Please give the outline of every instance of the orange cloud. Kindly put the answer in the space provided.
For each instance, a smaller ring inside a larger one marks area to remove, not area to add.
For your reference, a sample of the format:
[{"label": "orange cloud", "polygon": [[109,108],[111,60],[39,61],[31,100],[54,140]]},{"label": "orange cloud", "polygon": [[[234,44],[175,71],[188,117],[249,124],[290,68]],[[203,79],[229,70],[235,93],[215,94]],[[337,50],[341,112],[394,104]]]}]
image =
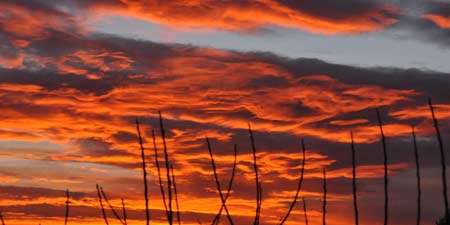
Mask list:
[{"label": "orange cloud", "polygon": [[[243,31],[259,29],[273,25],[324,34],[338,34],[370,32],[381,30],[397,21],[387,14],[396,14],[398,10],[389,6],[367,4],[366,9],[359,12],[356,10],[352,12],[348,10],[348,15],[343,16],[341,15],[333,17],[333,12],[327,12],[328,14],[320,14],[320,11],[310,11],[309,6],[292,7],[286,4],[271,0],[245,1],[236,2],[228,1],[209,1],[205,0],[185,2],[187,1],[168,1],[164,2],[160,1],[153,2],[143,1],[133,1],[123,0],[118,4],[90,6],[90,8],[105,13],[117,13],[128,16],[135,17],[157,23],[177,28],[186,29],[196,28],[205,29],[221,29],[237,31]],[[328,3],[316,3],[319,5]],[[330,8],[335,7],[330,4]],[[337,11],[334,13],[341,13]]]},{"label": "orange cloud", "polygon": [[425,18],[431,21],[437,25],[438,26],[444,29],[450,29],[450,17],[441,15],[433,14],[426,14],[422,17]]}]

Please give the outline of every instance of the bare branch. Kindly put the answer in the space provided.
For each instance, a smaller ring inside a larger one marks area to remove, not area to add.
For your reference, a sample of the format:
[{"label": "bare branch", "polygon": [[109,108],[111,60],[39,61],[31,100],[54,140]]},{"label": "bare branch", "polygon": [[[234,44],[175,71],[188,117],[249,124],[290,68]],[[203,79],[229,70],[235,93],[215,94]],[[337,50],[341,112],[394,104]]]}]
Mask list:
[{"label": "bare branch", "polygon": [[170,172],[170,164],[165,134],[162,115],[160,111],[159,112],[159,120],[160,124],[161,136],[163,142],[163,146],[165,159],[166,172],[167,180],[167,185],[169,202],[168,204],[169,214],[168,219],[169,225],[173,225],[173,219],[172,200],[172,188]]},{"label": "bare branch", "polygon": [[181,218],[179,208],[178,196],[176,183],[175,176],[173,169],[173,165],[169,165],[171,166],[172,179],[173,183],[173,187],[175,196],[176,210],[178,224],[181,225]]},{"label": "bare branch", "polygon": [[357,193],[356,174],[356,154],[354,142],[353,132],[351,130],[350,134],[351,138],[351,145],[352,165],[352,180],[353,200],[354,211],[355,221],[355,225],[359,225],[359,217],[357,199]]},{"label": "bare branch", "polygon": [[100,191],[102,195],[103,198],[112,212],[113,212],[114,216],[124,225],[125,225],[125,224],[120,216],[116,211],[112,205],[110,203],[108,198],[107,197],[106,193],[104,192],[102,187],[100,185]]},{"label": "bare branch", "polygon": [[303,138],[302,140],[301,138],[302,152],[302,162],[301,173],[298,184],[295,196],[293,201],[291,204],[289,209],[287,213],[283,218],[280,224],[281,225],[285,224],[284,223],[288,218],[297,201],[299,194],[300,193],[303,181],[305,165],[306,157],[306,151]]},{"label": "bare branch", "polygon": [[66,193],[66,204],[65,219],[65,225],[67,225],[68,221],[69,213],[69,208],[70,200],[69,191],[67,188]]},{"label": "bare branch", "polygon": [[234,223],[229,213],[228,209],[226,205],[225,199],[223,195],[218,177],[216,169],[216,167],[213,155],[211,146],[208,138],[206,138],[207,146],[209,153],[212,167],[216,184],[216,187],[219,193],[219,195],[221,199],[222,205],[224,208],[228,219],[230,224],[233,225]]},{"label": "bare branch", "polygon": [[164,187],[162,180],[161,174],[161,170],[158,157],[158,150],[156,144],[156,139],[154,130],[152,130],[152,134],[153,144],[154,150],[155,164],[157,168],[158,178],[160,190],[163,201],[164,206],[167,218],[169,221],[169,217],[170,217],[167,205],[166,197]]},{"label": "bare branch", "polygon": [[143,144],[139,123],[138,119],[136,119],[136,127],[138,135],[139,142],[141,150],[142,166],[143,173],[144,191],[145,204],[146,214],[146,224],[149,225],[150,221],[149,203],[148,192],[147,173],[146,169],[145,154],[145,150]]},{"label": "bare branch", "polygon": [[255,141],[254,143],[253,133],[250,124],[248,124],[248,127],[250,138],[252,148],[253,160],[253,165],[255,174],[256,194],[257,205],[256,208],[256,213],[254,221],[254,225],[259,225],[260,214],[262,201],[262,189],[261,184],[259,180],[259,175],[257,163],[256,152]]},{"label": "bare branch", "polygon": [[384,225],[388,225],[388,210],[389,198],[388,187],[389,183],[388,178],[388,158],[387,154],[386,141],[383,129],[383,126],[380,114],[378,109],[376,109],[377,118],[379,126],[382,144],[383,151],[384,165]]},{"label": "bare branch", "polygon": [[97,183],[96,186],[99,202],[101,209],[104,220],[106,225],[109,225],[105,210],[103,205],[102,198],[100,191],[99,186]]}]

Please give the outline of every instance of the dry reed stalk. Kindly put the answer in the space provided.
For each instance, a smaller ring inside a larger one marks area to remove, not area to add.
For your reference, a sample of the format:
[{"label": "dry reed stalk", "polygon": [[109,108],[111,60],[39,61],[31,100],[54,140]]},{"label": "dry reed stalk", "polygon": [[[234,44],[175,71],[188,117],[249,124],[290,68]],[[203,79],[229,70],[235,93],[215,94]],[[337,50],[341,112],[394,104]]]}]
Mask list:
[{"label": "dry reed stalk", "polygon": [[421,219],[421,186],[420,167],[419,154],[417,144],[415,130],[413,125],[412,127],[412,132],[413,142],[415,161],[416,171],[417,191],[417,210],[416,225],[420,225]]},{"label": "dry reed stalk", "polygon": [[105,210],[103,205],[102,198],[100,191],[99,186],[97,183],[96,186],[99,202],[101,209],[104,220],[106,225],[109,225]]},{"label": "dry reed stalk", "polygon": [[[238,145],[234,144],[234,159],[232,171],[230,180],[228,184],[227,192],[225,196],[225,201],[227,201],[229,196],[231,192],[232,186],[234,180],[237,163],[237,146]],[[219,223],[221,214],[224,207],[223,204],[222,204],[212,223],[212,225],[215,225]]]},{"label": "dry reed stalk", "polygon": [[172,188],[170,172],[170,164],[165,134],[162,115],[160,111],[159,112],[159,120],[160,124],[161,136],[163,142],[163,146],[165,159],[166,173],[167,179],[168,199],[169,197],[168,205],[169,213],[169,217],[168,219],[169,225],[173,225],[173,219],[172,200]]},{"label": "dry reed stalk", "polygon": [[103,198],[112,212],[113,212],[114,216],[119,220],[121,224],[125,225],[124,221],[122,219],[118,213],[116,211],[110,202],[105,192],[104,192],[102,187],[100,185],[100,191],[102,195]]},{"label": "dry reed stalk", "polygon": [[386,145],[386,141],[383,129],[383,126],[380,114],[378,109],[377,107],[376,111],[378,123],[380,131],[381,138],[383,151],[384,167],[384,225],[388,225],[388,218],[389,214],[388,213],[389,201],[388,184],[389,186],[388,175],[388,158]]},{"label": "dry reed stalk", "polygon": [[250,124],[248,124],[248,127],[250,138],[252,150],[253,160],[253,165],[255,174],[256,194],[257,205],[256,210],[254,222],[254,225],[259,225],[260,214],[262,202],[262,189],[261,184],[259,180],[259,175],[257,163],[256,153],[256,149],[252,130]]},{"label": "dry reed stalk", "polygon": [[156,144],[156,139],[154,130],[152,130],[152,135],[154,151],[155,164],[157,168],[158,179],[159,183],[160,190],[164,206],[167,218],[169,221],[169,213],[167,205],[166,197],[163,183],[162,181],[160,163],[159,164],[158,154],[158,150]]},{"label": "dry reed stalk", "polygon": [[350,132],[351,140],[351,145],[352,165],[352,181],[353,199],[354,213],[355,221],[355,225],[359,225],[359,217],[357,199],[357,193],[356,174],[356,154],[354,142],[353,132]]},{"label": "dry reed stalk", "polygon": [[445,217],[445,222],[448,223],[450,218],[449,215],[449,207],[447,189],[446,167],[446,160],[444,148],[442,139],[439,127],[438,122],[435,116],[434,108],[432,104],[431,98],[428,98],[428,103],[431,113],[433,121],[439,146],[440,151],[442,174],[443,195],[444,199]]},{"label": "dry reed stalk", "polygon": [[306,225],[309,225],[307,213],[307,209],[306,202],[304,197],[302,197],[303,205],[304,216],[305,222]]},{"label": "dry reed stalk", "polygon": [[234,223],[227,208],[225,199],[223,195],[218,177],[216,169],[216,167],[213,155],[211,146],[209,140],[210,139],[206,137],[207,148],[208,148],[209,153],[214,176],[215,181],[217,190],[218,190],[221,201],[227,215],[228,220],[231,225],[235,224]]},{"label": "dry reed stalk", "polygon": [[149,201],[148,192],[147,173],[146,169],[145,154],[145,149],[143,145],[143,142],[139,125],[139,122],[137,118],[136,120],[136,127],[138,135],[139,143],[141,151],[142,165],[143,174],[144,190],[145,205],[146,213],[146,224],[149,225],[150,223]]},{"label": "dry reed stalk", "polygon": [[125,203],[123,198],[121,198],[122,205],[123,217],[123,218],[125,225],[127,225],[127,219],[126,208]]},{"label": "dry reed stalk", "polygon": [[65,218],[65,225],[67,225],[68,221],[69,213],[69,207],[70,201],[69,203],[70,198],[69,194],[69,190],[67,188],[66,193],[66,203]]},{"label": "dry reed stalk", "polygon": [[173,167],[173,165],[169,165],[171,166],[172,179],[173,183],[173,188],[175,196],[176,210],[177,220],[179,225],[181,225],[181,217],[180,213],[179,208],[178,196],[176,183]]},{"label": "dry reed stalk", "polygon": [[280,225],[283,225],[288,218],[297,201],[299,194],[300,193],[303,181],[305,165],[306,157],[306,150],[303,139],[301,139],[302,153],[302,162],[301,173],[298,184],[296,192],[294,199],[289,208],[288,211],[281,221]]}]

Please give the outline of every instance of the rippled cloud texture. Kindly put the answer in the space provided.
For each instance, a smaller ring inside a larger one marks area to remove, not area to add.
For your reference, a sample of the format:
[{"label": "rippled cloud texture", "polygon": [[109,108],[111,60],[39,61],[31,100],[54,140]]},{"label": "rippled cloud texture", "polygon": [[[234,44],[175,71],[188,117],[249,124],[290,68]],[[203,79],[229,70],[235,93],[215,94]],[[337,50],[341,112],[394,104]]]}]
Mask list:
[{"label": "rippled cloud texture", "polygon": [[[220,207],[220,201],[216,192],[204,137],[211,138],[222,183],[228,181],[233,161],[233,143],[238,144],[239,154],[235,186],[229,200],[229,208],[240,224],[249,224],[253,218],[255,205],[251,150],[247,130],[248,122],[254,129],[263,190],[262,224],[276,224],[286,211],[294,195],[301,162],[299,140],[304,137],[307,149],[307,160],[304,185],[301,193],[307,200],[311,224],[321,224],[322,167],[329,169],[329,225],[352,224],[350,130],[354,133],[357,151],[361,221],[365,224],[380,224],[382,216],[382,154],[375,110],[380,109],[388,139],[392,196],[391,215],[392,224],[411,224],[415,218],[415,205],[409,201],[415,197],[415,174],[410,133],[413,124],[418,134],[424,178],[423,218],[426,224],[432,224],[442,213],[439,173],[439,155],[426,98],[432,96],[444,136],[449,138],[450,120],[449,74],[422,70],[378,67],[370,68],[330,64],[319,59],[287,58],[264,52],[240,52],[175,44],[163,44],[98,33],[90,29],[89,22],[107,14],[126,15],[181,29],[229,30],[236,32],[251,32],[273,26],[287,27],[325,35],[359,35],[402,27],[413,27],[418,31],[434,31],[422,36],[428,40],[448,44],[450,21],[450,4],[443,2],[432,2],[421,5],[425,12],[414,17],[401,10],[401,1],[388,5],[379,1],[347,1],[341,4],[334,1],[229,1],[79,1],[1,1],[0,7],[0,209],[9,224],[62,223],[64,219],[65,188],[72,190],[71,222],[77,224],[103,224],[94,186],[101,183],[115,205],[120,205],[120,197],[125,198],[129,211],[130,224],[142,224],[144,212],[143,189],[140,166],[140,154],[134,122],[137,117],[143,125],[144,145],[151,150],[151,129],[159,135],[157,111],[162,111],[166,124],[169,150],[177,180],[183,224],[210,223]],[[153,163],[148,163],[152,222],[164,224],[164,214]],[[298,224],[304,215],[296,207],[288,224]],[[153,162],[154,158],[149,154],[148,161]],[[161,149],[162,143],[158,138],[157,144]]]}]

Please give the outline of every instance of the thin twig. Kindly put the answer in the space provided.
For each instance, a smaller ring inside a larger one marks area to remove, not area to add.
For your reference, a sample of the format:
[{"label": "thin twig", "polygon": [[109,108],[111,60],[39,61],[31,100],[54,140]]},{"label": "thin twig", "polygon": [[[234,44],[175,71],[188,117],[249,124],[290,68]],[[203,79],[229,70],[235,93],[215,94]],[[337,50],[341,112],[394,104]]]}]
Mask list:
[{"label": "thin twig", "polygon": [[104,192],[102,187],[100,185],[100,191],[102,195],[103,198],[112,212],[113,212],[114,216],[119,220],[121,224],[125,225],[125,224],[120,216],[116,211],[112,205],[111,204],[108,198],[107,197],[106,193]]},{"label": "thin twig", "polygon": [[218,177],[216,169],[216,167],[213,155],[211,146],[208,138],[206,137],[207,148],[208,148],[209,153],[214,176],[217,190],[218,190],[221,201],[227,215],[228,220],[231,225],[235,224],[234,223],[227,208],[225,199],[223,195]]},{"label": "thin twig", "polygon": [[166,173],[167,179],[167,184],[169,203],[168,202],[169,213],[169,217],[168,219],[169,225],[173,225],[173,219],[172,200],[172,188],[170,172],[170,163],[169,158],[166,141],[165,132],[164,128],[162,115],[160,111],[159,112],[159,120],[160,124],[161,136],[163,142],[163,146],[165,158]]},{"label": "thin twig", "polygon": [[254,221],[254,225],[259,225],[260,212],[261,208],[262,200],[262,187],[260,186],[261,184],[259,180],[259,175],[257,163],[256,152],[255,141],[254,143],[253,133],[250,124],[248,124],[248,127],[250,138],[252,148],[253,160],[253,165],[255,174],[256,194],[257,205],[256,208],[256,213]]},{"label": "thin twig", "polygon": [[0,220],[2,224],[3,225],[5,225],[4,219],[2,214],[0,211]]},{"label": "thin twig", "polygon": [[66,193],[66,203],[65,218],[65,225],[67,225],[68,221],[69,213],[69,208],[70,200],[69,191],[67,188]]},{"label": "thin twig", "polygon": [[146,169],[145,154],[145,150],[143,144],[143,142],[139,125],[139,122],[137,118],[136,120],[136,127],[138,135],[139,143],[141,151],[142,165],[143,174],[144,190],[145,205],[146,213],[146,224],[149,225],[150,221],[149,203],[148,192],[147,173]]},{"label": "thin twig", "polygon": [[444,148],[442,139],[439,127],[438,122],[435,116],[434,108],[432,104],[431,98],[428,98],[428,102],[435,128],[437,138],[439,146],[441,159],[442,176],[443,194],[444,199],[445,215],[445,222],[448,223],[450,218],[449,215],[449,206],[447,190],[446,168],[446,161]]},{"label": "thin twig", "polygon": [[101,209],[104,220],[106,225],[109,225],[105,210],[103,205],[102,198],[100,191],[99,185],[97,183],[96,185],[97,191],[99,202]]},{"label": "thin twig", "polygon": [[352,181],[353,199],[354,213],[355,221],[355,225],[359,225],[359,217],[357,199],[357,193],[356,174],[356,154],[354,142],[353,132],[351,130],[350,134],[351,138],[351,145],[352,165]]},{"label": "thin twig", "polygon": [[176,210],[178,224],[181,225],[181,219],[179,207],[178,196],[176,183],[175,176],[173,168],[173,165],[169,165],[171,166],[172,179],[173,183],[173,188],[175,196]]},{"label": "thin twig", "polygon": [[326,211],[327,201],[327,184],[326,171],[324,167],[323,170],[323,200],[322,215],[322,219],[323,225],[326,225],[326,217],[327,209]]},{"label": "thin twig", "polygon": [[[230,180],[228,184],[227,192],[225,196],[225,201],[227,201],[229,196],[231,192],[232,186],[234,180],[237,163],[237,146],[238,145],[234,144],[234,159],[232,171]],[[222,204],[212,223],[212,225],[218,224],[220,220],[221,214],[224,207],[223,204]]]},{"label": "thin twig", "polygon": [[160,163],[159,164],[158,154],[158,150],[156,144],[156,139],[154,130],[152,130],[152,135],[154,151],[155,158],[155,162],[157,169],[159,185],[164,206],[167,218],[169,221],[169,213],[167,205],[165,193],[164,186],[162,181]]},{"label": "thin twig", "polygon": [[302,162],[301,173],[298,184],[295,196],[293,201],[291,204],[289,209],[287,213],[283,218],[280,224],[281,225],[285,224],[284,223],[288,218],[297,201],[299,194],[301,190],[304,174],[305,165],[306,157],[306,151],[303,138],[302,140],[301,138],[302,152]]},{"label": "thin twig", "polygon": [[123,218],[125,225],[127,225],[127,219],[126,208],[125,203],[123,198],[121,198],[122,205],[123,217]]},{"label": "thin twig", "polygon": [[305,224],[308,225],[309,225],[308,221],[307,210],[306,202],[304,197],[302,197],[303,203],[303,208],[304,214]]},{"label": "thin twig", "polygon": [[416,225],[420,225],[421,217],[421,186],[420,167],[419,154],[417,144],[415,130],[413,125],[412,127],[412,131],[413,143],[415,160],[416,170],[417,190],[417,210]]},{"label": "thin twig", "polygon": [[388,158],[387,154],[386,141],[383,129],[383,126],[380,114],[378,108],[376,110],[377,118],[381,136],[382,146],[383,150],[384,166],[384,225],[388,225],[388,216],[389,198],[388,187],[389,183],[388,178]]}]

